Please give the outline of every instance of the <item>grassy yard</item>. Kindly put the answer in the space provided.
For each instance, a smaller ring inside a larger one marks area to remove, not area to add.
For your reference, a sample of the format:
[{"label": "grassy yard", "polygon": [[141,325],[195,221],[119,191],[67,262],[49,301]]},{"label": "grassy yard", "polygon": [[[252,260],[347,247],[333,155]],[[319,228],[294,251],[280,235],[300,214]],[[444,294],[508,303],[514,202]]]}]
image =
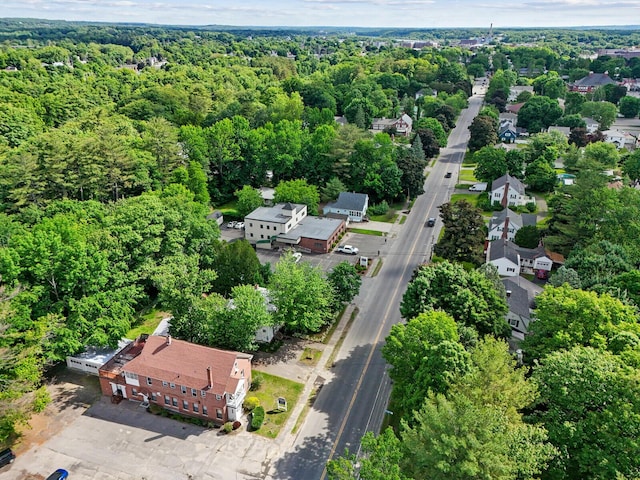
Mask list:
[{"label": "grassy yard", "polygon": [[475,194],[457,193],[451,195],[451,203],[456,203],[465,200],[475,206],[477,203],[479,196],[480,195]]},{"label": "grassy yard", "polygon": [[162,319],[171,315],[158,309],[154,308],[141,316],[136,324],[126,333],[125,337],[129,339],[136,339],[142,334],[152,334]]},{"label": "grassy yard", "polygon": [[384,234],[383,232],[379,231],[365,229],[353,228],[349,228],[349,231],[353,233],[354,233],[377,236],[383,236]]},{"label": "grassy yard", "polygon": [[[262,377],[263,381],[260,387],[256,390],[248,393],[248,397],[254,396],[259,399],[266,412],[265,420],[261,428],[253,433],[269,438],[276,438],[282,427],[286,422],[298,401],[304,386],[303,384],[262,372],[254,372],[254,377],[258,375]],[[277,411],[277,397],[284,397],[287,402],[287,411]]]},{"label": "grassy yard", "polygon": [[459,176],[459,180],[463,182],[467,182],[476,183],[477,181],[473,174],[473,169],[461,168]]},{"label": "grassy yard", "polygon": [[375,221],[389,223],[395,223],[396,219],[397,219],[398,215],[395,210],[391,210],[385,214],[381,215],[371,215],[369,216],[370,220]]},{"label": "grassy yard", "polygon": [[320,350],[308,347],[305,347],[302,354],[300,358],[300,362],[306,365],[311,367],[315,366],[318,362],[323,352]]},{"label": "grassy yard", "polygon": [[232,201],[225,204],[221,205],[215,207],[215,210],[221,211],[224,217],[239,218],[238,213],[236,209],[236,201]]}]

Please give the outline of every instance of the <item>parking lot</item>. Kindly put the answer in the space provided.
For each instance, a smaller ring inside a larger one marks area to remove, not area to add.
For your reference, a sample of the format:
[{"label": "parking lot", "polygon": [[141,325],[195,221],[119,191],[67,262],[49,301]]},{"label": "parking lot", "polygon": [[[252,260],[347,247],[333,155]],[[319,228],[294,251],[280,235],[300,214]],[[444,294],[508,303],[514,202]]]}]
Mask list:
[{"label": "parking lot", "polygon": [[[380,229],[384,232],[385,236],[379,236],[348,232],[341,240],[340,245],[351,245],[359,249],[358,255],[347,255],[336,251],[326,254],[307,253],[303,252],[301,261],[308,262],[315,266],[319,266],[324,271],[330,271],[334,266],[343,261],[356,262],[360,256],[365,256],[374,259],[384,254],[388,232],[391,228],[391,224],[384,224],[378,225],[377,222],[369,222],[365,228],[370,229]],[[273,267],[284,253],[284,250],[275,250],[257,249],[257,254],[261,263],[270,263]],[[225,223],[221,228],[221,239],[228,241],[232,241],[244,237],[244,230],[239,230],[232,228],[228,228]]]}]

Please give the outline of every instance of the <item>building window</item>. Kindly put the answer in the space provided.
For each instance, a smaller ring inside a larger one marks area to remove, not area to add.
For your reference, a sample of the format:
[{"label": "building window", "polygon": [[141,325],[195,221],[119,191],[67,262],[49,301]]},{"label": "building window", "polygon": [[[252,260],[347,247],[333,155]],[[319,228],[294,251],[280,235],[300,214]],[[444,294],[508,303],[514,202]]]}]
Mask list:
[{"label": "building window", "polygon": [[178,407],[178,399],[175,397],[172,398],[172,403],[174,407]]},{"label": "building window", "polygon": [[251,227],[253,227],[253,223],[250,222],[249,225]]},{"label": "building window", "polygon": [[164,398],[164,403],[169,406],[171,401],[169,396],[165,395]]},{"label": "building window", "polygon": [[193,388],[192,387],[191,392],[193,397],[196,397],[197,395],[197,390]]},{"label": "building window", "polygon": [[181,392],[182,394],[186,394],[186,392],[187,390],[185,386],[181,386]]},{"label": "building window", "polygon": [[254,236],[253,233],[250,233],[250,237],[253,237]]},{"label": "building window", "polygon": [[204,397],[206,396],[206,391],[202,390],[201,391],[201,396]]},{"label": "building window", "polygon": [[184,410],[188,410],[189,404],[186,400],[183,400],[183,408]]},{"label": "building window", "polygon": [[264,235],[262,233],[260,236],[261,239],[264,239]]},{"label": "building window", "polygon": [[137,396],[138,394],[137,390],[134,387],[132,390],[132,394],[133,396]]},{"label": "building window", "polygon": [[270,228],[269,224],[268,226],[267,224],[266,229],[269,230]]},{"label": "building window", "polygon": [[168,384],[168,382],[166,381],[162,381],[162,386],[166,387]]},{"label": "building window", "polygon": [[173,383],[170,383],[170,388],[173,389],[175,388],[175,383],[171,382]]},{"label": "building window", "polygon": [[157,396],[155,392],[152,392],[151,395],[151,400],[155,402],[156,400],[157,402]]},{"label": "building window", "polygon": [[203,405],[202,411],[203,415],[207,416],[208,415],[208,411],[207,406]]},{"label": "building window", "polygon": [[216,400],[221,400],[222,398],[222,396],[217,394],[216,396]]},{"label": "building window", "polygon": [[515,268],[508,267],[507,270],[509,272],[515,272]]},{"label": "building window", "polygon": [[147,377],[147,385],[152,385],[152,379],[149,377]]},{"label": "building window", "polygon": [[216,409],[216,417],[217,419],[221,419],[223,418],[223,414],[222,409]]},{"label": "building window", "polygon": [[263,229],[264,227],[264,225],[262,224],[260,224],[260,229]]},{"label": "building window", "polygon": [[198,413],[199,411],[199,405],[196,403],[194,403],[193,406],[193,412]]}]

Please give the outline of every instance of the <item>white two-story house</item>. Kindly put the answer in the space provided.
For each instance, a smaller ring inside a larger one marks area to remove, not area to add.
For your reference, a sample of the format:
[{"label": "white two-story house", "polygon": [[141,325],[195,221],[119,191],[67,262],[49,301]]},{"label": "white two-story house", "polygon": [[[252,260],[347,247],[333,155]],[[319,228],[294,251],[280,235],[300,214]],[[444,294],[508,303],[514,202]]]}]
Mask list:
[{"label": "white two-story house", "polygon": [[507,174],[493,181],[491,187],[491,202],[493,203],[497,202],[504,207],[516,206],[514,207],[524,206],[528,203],[536,201],[533,197],[527,196],[525,192],[525,186],[520,180]]}]

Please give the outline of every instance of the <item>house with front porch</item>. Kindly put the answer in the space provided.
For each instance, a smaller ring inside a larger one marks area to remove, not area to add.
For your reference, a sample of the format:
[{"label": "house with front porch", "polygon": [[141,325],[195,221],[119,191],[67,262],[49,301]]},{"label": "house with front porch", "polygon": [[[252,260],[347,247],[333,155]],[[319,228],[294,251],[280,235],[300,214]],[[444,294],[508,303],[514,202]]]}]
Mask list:
[{"label": "house with front porch", "polygon": [[326,215],[331,214],[346,215],[351,222],[362,222],[365,217],[368,208],[369,198],[367,194],[351,192],[341,192],[335,202],[327,204],[322,211]]},{"label": "house with front porch", "polygon": [[377,118],[373,120],[371,130],[375,133],[381,132],[387,130],[395,130],[397,135],[406,136],[411,136],[413,119],[405,113],[398,118],[391,119],[385,118]]},{"label": "house with front porch", "polygon": [[488,240],[496,240],[501,238],[513,241],[518,231],[525,226],[535,226],[537,222],[537,217],[533,214],[520,214],[515,212],[508,208],[494,214],[490,220],[488,226]]},{"label": "house with front porch", "polygon": [[513,207],[524,206],[528,203],[535,202],[534,198],[527,195],[526,196],[524,184],[518,179],[507,174],[493,181],[491,187],[491,197],[490,197],[492,204],[497,202],[504,207]]},{"label": "house with front porch", "polygon": [[99,379],[102,392],[116,401],[125,399],[156,405],[173,412],[222,425],[227,422],[239,419],[242,413],[242,404],[251,385],[252,374],[251,367],[252,355],[216,349],[162,336],[143,335],[121,350],[99,370]]},{"label": "house with front porch", "polygon": [[516,277],[523,273],[528,274],[533,274],[545,278],[552,269],[553,265],[553,261],[542,246],[532,249],[520,247],[511,241],[501,238],[487,243],[486,263],[490,263],[496,267],[500,276],[505,277]]}]

